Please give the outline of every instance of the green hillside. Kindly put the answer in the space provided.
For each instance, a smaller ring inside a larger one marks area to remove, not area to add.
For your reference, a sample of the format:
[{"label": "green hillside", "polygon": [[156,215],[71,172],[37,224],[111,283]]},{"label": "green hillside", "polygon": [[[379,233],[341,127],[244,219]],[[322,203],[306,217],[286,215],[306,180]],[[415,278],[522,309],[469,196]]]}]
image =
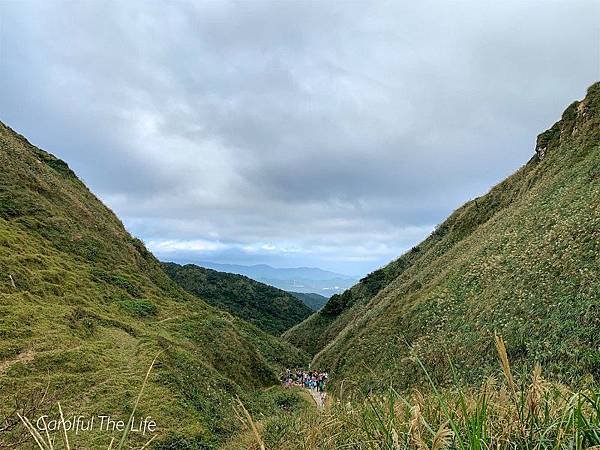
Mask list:
[{"label": "green hillside", "polygon": [[[107,414],[127,420],[144,376],[154,357],[160,353],[138,408],[139,415],[151,415],[158,423],[159,437],[154,442],[155,448],[213,448],[240,428],[232,407],[234,398],[239,395],[253,414],[268,413],[271,408],[278,408],[277,389],[262,394],[262,388],[276,384],[280,368],[303,364],[307,360],[298,350],[244,321],[212,307],[181,289],[163,271],[160,264],[141,242],[128,234],[117,217],[90,192],[64,162],[39,149],[4,125],[0,124],[0,320],[0,447],[19,442],[24,432],[16,416],[17,411],[33,419],[51,408],[56,415],[55,402],[60,401],[67,415]],[[107,448],[111,435],[103,432],[72,436],[72,448]],[[134,433],[129,443],[139,445],[149,439]],[[32,448],[29,440],[15,448]]]},{"label": "green hillside", "polygon": [[528,163],[485,195],[468,202],[457,210],[424,241],[381,270],[373,272],[343,294],[333,296],[323,309],[284,334],[286,339],[315,355],[313,366],[330,368],[333,375],[333,386],[357,387],[364,391],[390,385],[403,389],[429,383],[420,364],[427,368],[434,384],[445,385],[456,379],[469,383],[477,383],[497,368],[493,337],[495,332],[504,336],[510,359],[517,371],[529,368],[536,362],[541,363],[548,377],[572,383],[589,376],[600,379],[600,201],[600,82],[590,87],[584,100],[571,104],[556,124],[538,137],[535,154]]},{"label": "green hillside", "polygon": [[299,299],[313,311],[317,311],[323,307],[327,303],[329,299],[326,297],[319,294],[313,293],[289,292],[294,296]]},{"label": "green hillside", "polygon": [[250,322],[267,332],[278,335],[306,318],[311,314],[312,310],[294,296],[277,288],[258,282],[242,275],[220,272],[190,264],[184,266],[173,263],[163,263],[164,270],[172,279],[188,292],[202,299],[213,306],[228,311],[234,315]]}]

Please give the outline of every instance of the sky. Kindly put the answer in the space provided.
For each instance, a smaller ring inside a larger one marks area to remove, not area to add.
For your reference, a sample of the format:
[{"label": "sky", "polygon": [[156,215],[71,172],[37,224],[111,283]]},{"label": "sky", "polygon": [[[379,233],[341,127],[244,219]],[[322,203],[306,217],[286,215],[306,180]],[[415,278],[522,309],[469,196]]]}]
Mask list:
[{"label": "sky", "polygon": [[436,2],[330,1],[209,1],[203,2],[151,1],[0,1],[0,120],[27,137],[31,142],[65,160],[82,179],[160,259],[182,262],[206,261],[241,264],[267,263],[276,267],[313,266],[352,275],[362,275],[386,263],[418,243],[463,202],[483,194],[532,157],[536,135],[556,122],[567,105],[585,95],[586,88],[600,77],[600,1],[442,1]]}]

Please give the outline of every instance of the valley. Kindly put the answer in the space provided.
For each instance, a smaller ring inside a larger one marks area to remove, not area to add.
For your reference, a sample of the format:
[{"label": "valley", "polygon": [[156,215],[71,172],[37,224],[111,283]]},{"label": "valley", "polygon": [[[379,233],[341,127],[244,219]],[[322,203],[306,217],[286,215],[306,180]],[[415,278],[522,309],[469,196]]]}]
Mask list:
[{"label": "valley", "polygon": [[[4,124],[0,124],[0,274],[0,448],[37,448],[25,418],[56,415],[58,404],[71,416],[152,417],[156,427],[151,446],[157,449],[236,448],[305,449],[372,448],[408,449],[475,448],[594,448],[600,445],[600,349],[599,344],[600,220],[600,83],[590,86],[585,98],[570,105],[556,124],[538,136],[534,154],[523,167],[486,193],[455,210],[425,241],[329,300],[284,291],[243,276],[190,265],[159,262],[63,161],[38,148]],[[148,427],[143,433],[116,428],[69,435],[71,448],[109,448],[111,441],[141,449],[148,444]],[[282,373],[309,370],[327,374],[327,401],[322,409],[301,387],[281,385]],[[299,298],[318,302],[307,306]]]}]

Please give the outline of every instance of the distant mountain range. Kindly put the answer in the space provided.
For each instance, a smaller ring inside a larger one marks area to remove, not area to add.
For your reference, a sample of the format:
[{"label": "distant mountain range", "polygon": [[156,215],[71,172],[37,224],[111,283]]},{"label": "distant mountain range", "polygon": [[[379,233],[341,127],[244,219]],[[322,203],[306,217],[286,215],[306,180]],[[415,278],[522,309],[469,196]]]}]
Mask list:
[{"label": "distant mountain range", "polygon": [[218,271],[244,275],[255,280],[290,292],[307,293],[316,293],[326,297],[342,292],[355,284],[358,280],[358,278],[325,270],[318,268],[309,267],[287,268],[277,268],[264,264],[253,265],[249,266],[230,264],[222,264],[204,261],[196,263],[200,266]]}]

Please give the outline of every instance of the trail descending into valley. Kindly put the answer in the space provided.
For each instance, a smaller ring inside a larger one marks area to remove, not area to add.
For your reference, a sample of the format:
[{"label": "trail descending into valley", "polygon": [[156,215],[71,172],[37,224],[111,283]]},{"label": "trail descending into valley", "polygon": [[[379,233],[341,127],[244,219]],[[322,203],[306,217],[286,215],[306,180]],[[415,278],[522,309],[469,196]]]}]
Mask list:
[{"label": "trail descending into valley", "polygon": [[326,393],[324,392],[317,392],[319,391],[313,389],[307,388],[307,389],[311,395],[312,398],[317,406],[318,410],[323,410],[325,405]]},{"label": "trail descending into valley", "polygon": [[287,369],[285,374],[281,377],[282,385],[289,387],[293,386],[303,388],[310,393],[311,397],[317,406],[319,410],[323,410],[327,395],[325,391],[326,385],[329,375],[327,371],[307,371],[300,369]]}]

